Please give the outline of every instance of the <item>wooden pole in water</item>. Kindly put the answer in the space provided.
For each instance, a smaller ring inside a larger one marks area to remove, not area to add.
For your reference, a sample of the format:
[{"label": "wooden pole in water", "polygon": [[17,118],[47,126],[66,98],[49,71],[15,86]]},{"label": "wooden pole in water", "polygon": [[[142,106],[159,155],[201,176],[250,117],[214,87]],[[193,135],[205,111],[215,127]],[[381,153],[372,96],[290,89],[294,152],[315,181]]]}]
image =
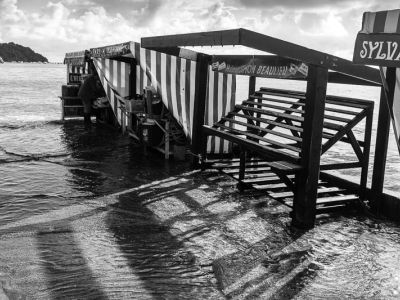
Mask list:
[{"label": "wooden pole in water", "polygon": [[297,173],[293,207],[292,225],[301,228],[313,228],[316,214],[316,206],[318,185],[320,166],[321,149],[325,102],[328,77],[328,72],[327,68],[318,66],[310,65],[308,74],[304,120],[303,126],[301,160],[302,169]]},{"label": "wooden pole in water", "polygon": [[[371,189],[371,195],[369,203],[370,203],[371,209],[374,213],[378,213],[380,210],[380,204],[382,197],[384,182],[386,163],[388,146],[390,127],[390,119],[391,119],[388,105],[392,105],[393,101],[396,77],[396,68],[388,67],[386,74],[386,79],[388,91],[386,91],[384,86],[381,87],[380,103],[376,138],[374,162]],[[387,95],[388,99],[385,99]]]},{"label": "wooden pole in water", "polygon": [[199,53],[197,62],[196,67],[196,86],[193,109],[193,127],[192,132],[191,151],[193,155],[193,163],[194,167],[199,167],[199,156],[202,151],[202,141],[203,137],[202,130],[202,126],[204,125],[205,107],[206,100],[207,94],[207,79],[208,69],[210,58],[210,56],[205,54]]}]

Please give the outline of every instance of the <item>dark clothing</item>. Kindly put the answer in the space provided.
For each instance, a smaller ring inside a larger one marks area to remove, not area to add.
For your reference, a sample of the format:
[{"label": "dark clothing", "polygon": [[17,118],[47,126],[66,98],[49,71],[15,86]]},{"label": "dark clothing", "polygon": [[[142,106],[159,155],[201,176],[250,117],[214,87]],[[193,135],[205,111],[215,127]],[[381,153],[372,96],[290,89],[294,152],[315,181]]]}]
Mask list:
[{"label": "dark clothing", "polygon": [[84,113],[90,113],[91,111],[92,102],[99,97],[104,97],[105,93],[103,87],[99,84],[98,83],[98,79],[93,75],[89,75],[84,81],[81,85],[79,91],[78,90],[78,95],[82,100],[84,108]]}]

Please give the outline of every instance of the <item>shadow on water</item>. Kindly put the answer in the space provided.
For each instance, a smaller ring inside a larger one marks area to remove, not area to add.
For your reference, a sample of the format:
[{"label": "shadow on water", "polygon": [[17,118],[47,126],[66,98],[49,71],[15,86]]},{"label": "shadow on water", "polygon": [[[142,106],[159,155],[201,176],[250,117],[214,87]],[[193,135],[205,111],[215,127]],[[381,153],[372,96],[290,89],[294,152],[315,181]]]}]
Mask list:
[{"label": "shadow on water", "polygon": [[[117,240],[118,246],[128,261],[133,272],[140,277],[142,283],[153,296],[185,299],[223,297],[223,294],[215,294],[216,290],[223,290],[265,260],[269,252],[274,252],[301,237],[304,232],[290,231],[285,224],[287,217],[282,213],[269,213],[260,209],[251,210],[259,203],[251,203],[253,198],[244,196],[234,192],[231,187],[218,186],[219,183],[226,182],[226,178],[209,179],[207,175],[199,174],[181,177],[181,181],[173,181],[154,187],[142,189],[138,192],[120,196],[118,203],[113,206],[115,210],[109,213],[107,220],[107,226]],[[146,217],[146,223],[139,218],[133,217],[130,213]],[[292,261],[291,268],[298,264],[297,257]],[[303,252],[297,256],[304,256]],[[246,227],[248,220],[250,225]]]},{"label": "shadow on water", "polygon": [[126,135],[124,136],[114,129],[108,127],[93,125],[90,129],[86,129],[80,121],[75,121],[71,122],[66,122],[63,126],[62,141],[72,157],[62,163],[68,167],[72,177],[68,179],[69,183],[76,189],[87,193],[93,196],[99,196],[120,191],[159,179],[163,178],[172,174],[178,174],[187,168],[189,164],[182,162],[176,162],[171,164],[165,161],[162,156],[157,153],[149,152],[148,157],[144,157],[142,147],[132,139]]},{"label": "shadow on water", "polygon": [[[141,284],[151,296],[156,299],[216,299],[221,298],[221,294],[217,291],[216,286],[210,280],[210,273],[206,271],[196,262],[196,258],[183,241],[172,234],[168,225],[160,223],[155,216],[153,211],[149,209],[138,199],[133,199],[129,196],[120,196],[120,202],[114,206],[116,210],[109,213],[107,217],[107,226],[115,238],[118,246],[127,261],[132,272],[140,278]],[[130,212],[140,216],[139,218],[132,216]]]},{"label": "shadow on water", "polygon": [[36,241],[42,267],[46,276],[48,289],[53,299],[107,299],[92,273],[74,237],[74,232],[67,224],[51,231],[39,231],[36,235]]}]

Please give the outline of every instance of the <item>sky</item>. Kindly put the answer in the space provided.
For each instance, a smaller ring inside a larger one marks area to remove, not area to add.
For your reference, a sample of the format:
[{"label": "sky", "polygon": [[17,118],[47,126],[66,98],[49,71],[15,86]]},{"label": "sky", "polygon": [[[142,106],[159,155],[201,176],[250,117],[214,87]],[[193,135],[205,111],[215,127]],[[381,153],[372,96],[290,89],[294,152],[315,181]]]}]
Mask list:
[{"label": "sky", "polygon": [[[400,8],[400,1],[388,0],[228,0],[221,1],[213,0],[116,0],[112,1],[102,0],[0,0],[0,42],[13,42],[30,47],[35,51],[45,56],[52,62],[62,62],[65,52],[78,51],[128,41],[140,41],[140,37],[239,28],[244,28],[345,58],[351,59],[356,35],[361,27],[362,15],[364,11],[376,11]],[[249,48],[245,53],[256,54]]]}]

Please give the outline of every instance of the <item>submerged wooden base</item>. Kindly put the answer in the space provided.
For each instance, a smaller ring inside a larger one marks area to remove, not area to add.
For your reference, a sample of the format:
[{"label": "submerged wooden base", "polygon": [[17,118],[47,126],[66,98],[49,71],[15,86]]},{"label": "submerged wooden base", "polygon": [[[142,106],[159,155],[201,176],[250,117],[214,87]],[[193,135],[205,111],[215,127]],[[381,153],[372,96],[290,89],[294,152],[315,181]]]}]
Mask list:
[{"label": "submerged wooden base", "polygon": [[[211,168],[216,169],[230,176],[238,181],[238,188],[242,191],[249,189],[257,190],[291,208],[293,208],[293,192],[277,174],[269,166],[270,162],[265,160],[255,158],[246,162],[246,172],[243,180],[239,180],[239,168],[240,162],[238,158],[233,159],[215,160],[210,160],[206,161],[207,166]],[[317,214],[321,214],[339,210],[354,208],[359,206],[360,202],[359,196],[351,189],[340,187],[331,180],[325,179],[318,182]],[[294,179],[294,175],[288,175],[288,179]]]}]

